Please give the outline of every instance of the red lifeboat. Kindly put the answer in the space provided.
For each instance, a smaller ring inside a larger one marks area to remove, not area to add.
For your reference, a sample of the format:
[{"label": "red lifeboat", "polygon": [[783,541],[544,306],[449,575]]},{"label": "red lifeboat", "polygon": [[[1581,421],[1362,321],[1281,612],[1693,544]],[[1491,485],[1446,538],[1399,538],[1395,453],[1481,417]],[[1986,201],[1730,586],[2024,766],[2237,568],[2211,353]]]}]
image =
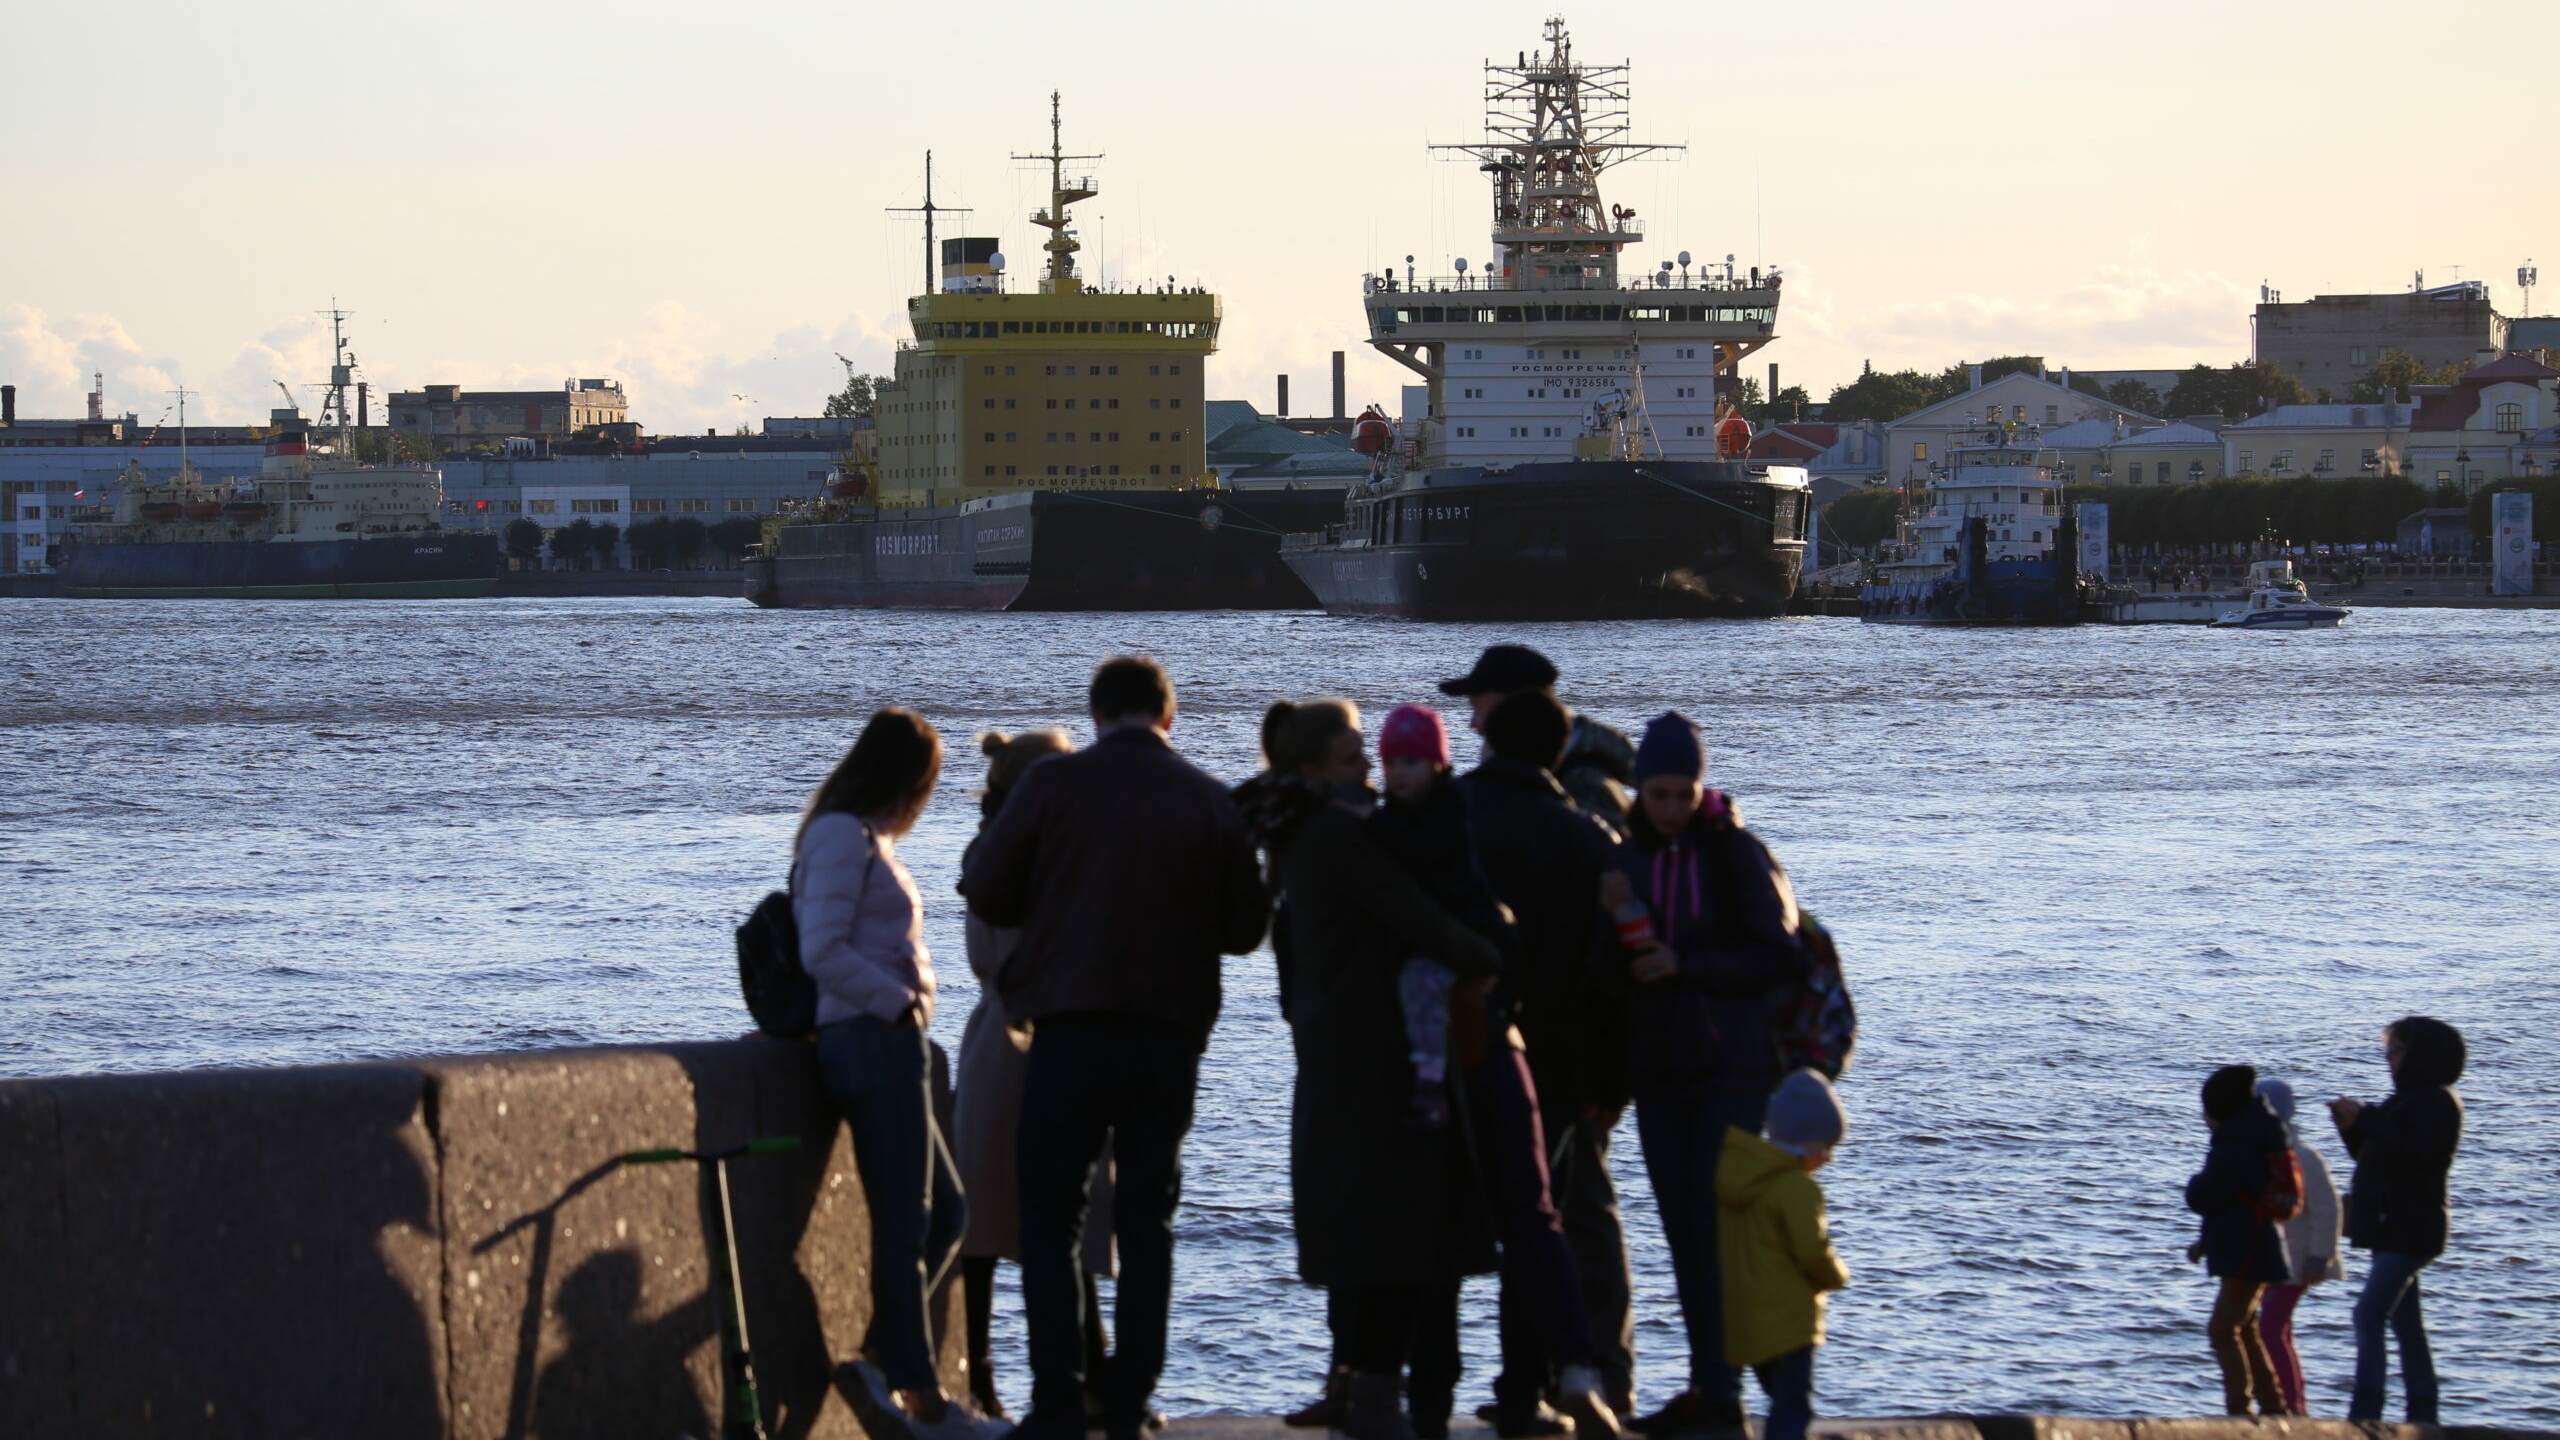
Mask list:
[{"label": "red lifeboat", "polygon": [[1376,406],[1372,405],[1365,410],[1353,427],[1352,448],[1361,455],[1374,458],[1386,452],[1393,445],[1394,435],[1393,426]]},{"label": "red lifeboat", "polygon": [[1753,426],[1737,412],[1729,412],[1716,426],[1718,455],[1728,458],[1741,458],[1748,453],[1753,437]]},{"label": "red lifeboat", "polygon": [[826,489],[829,496],[841,499],[853,499],[861,497],[868,488],[867,480],[862,472],[856,469],[839,467],[830,474]]},{"label": "red lifeboat", "polygon": [[245,521],[263,517],[269,508],[264,503],[254,502],[231,502],[222,506],[222,513],[228,519]]},{"label": "red lifeboat", "polygon": [[147,520],[158,521],[178,520],[183,512],[181,506],[175,503],[164,502],[144,503],[139,507],[141,516]]},{"label": "red lifeboat", "polygon": [[219,501],[195,501],[184,504],[183,512],[189,520],[208,520],[217,518],[221,515],[223,507]]}]

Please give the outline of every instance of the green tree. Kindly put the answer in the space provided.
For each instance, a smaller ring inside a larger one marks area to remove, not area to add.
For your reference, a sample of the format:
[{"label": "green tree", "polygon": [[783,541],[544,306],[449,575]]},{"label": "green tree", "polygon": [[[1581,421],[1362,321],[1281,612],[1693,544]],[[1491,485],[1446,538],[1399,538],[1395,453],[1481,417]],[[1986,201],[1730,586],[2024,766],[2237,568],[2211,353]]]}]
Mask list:
[{"label": "green tree", "polygon": [[2109,505],[2112,540],[2122,545],[2175,547],[2252,542],[2271,536],[2290,543],[2317,544],[2387,543],[2396,537],[2398,519],[2430,503],[2427,491],[2402,477],[2357,477],[2343,480],[2243,478],[2220,479],[2193,485],[2124,487],[2071,486],[2066,493],[2067,502],[2098,501]]},{"label": "green tree", "polygon": [[2403,350],[2394,347],[2386,349],[2379,363],[2350,385],[2346,398],[2349,403],[2379,403],[2387,400],[2396,401],[2407,395],[2413,386],[2454,384],[2470,367],[2459,362],[2431,369]]},{"label": "green tree", "polygon": [[2164,398],[2159,391],[2147,383],[2136,378],[2127,378],[2115,382],[2097,394],[2113,404],[2145,415],[2161,416],[2166,414]]},{"label": "green tree", "polygon": [[667,552],[672,568],[690,568],[693,560],[702,550],[708,539],[707,528],[701,520],[690,515],[676,517],[669,527],[667,538]]},{"label": "green tree", "polygon": [[622,537],[620,526],[610,522],[598,522],[590,538],[590,552],[595,558],[597,569],[613,569],[614,552]]},{"label": "green tree", "polygon": [[521,565],[528,565],[537,560],[542,552],[544,537],[542,526],[531,518],[519,517],[508,522],[502,533],[502,542],[506,553]]},{"label": "green tree", "polygon": [[[1992,358],[1981,363],[1982,381],[1986,384],[2011,374],[2042,375],[2046,366],[2042,356],[2012,355]],[[1966,388],[1970,388],[1970,366],[1958,366],[1951,372],[1964,380]]]},{"label": "green tree", "polygon": [[1842,494],[1821,511],[1821,534],[1828,543],[1852,549],[1864,550],[1893,535],[1904,497],[1902,491],[1886,486],[1874,486]]},{"label": "green tree", "polygon": [[644,569],[666,568],[671,539],[671,522],[663,515],[633,522],[626,533],[626,540],[631,550],[635,566]]},{"label": "green tree", "polygon": [[[2491,537],[2492,494],[2504,492],[2525,492],[2532,495],[2532,538],[2548,545],[2560,541],[2560,476],[2501,481],[2487,487],[2466,502],[2456,498],[2451,504],[2469,503],[2472,534],[2485,539]],[[2437,504],[2449,503],[2440,496]]]},{"label": "green tree", "polygon": [[2233,420],[2263,413],[2274,406],[2308,403],[2310,396],[2300,380],[2269,362],[2244,361],[2219,369],[2200,363],[2183,372],[2165,399],[2168,414],[2219,414]]},{"label": "green tree", "polygon": [[432,438],[420,432],[370,428],[352,431],[351,457],[364,464],[430,464],[440,458],[440,452]]},{"label": "green tree", "polygon": [[711,543],[729,565],[736,564],[748,548],[760,542],[762,535],[762,521],[758,516],[730,515],[708,527],[708,536]]},{"label": "green tree", "polygon": [[584,569],[580,562],[592,546],[595,528],[592,522],[580,518],[553,532],[548,543],[552,557],[572,569]]},{"label": "green tree", "polygon": [[839,353],[837,357],[845,372],[845,385],[826,401],[822,414],[831,419],[874,415],[879,390],[890,382],[890,377],[861,372],[851,359]]},{"label": "green tree", "polygon": [[1779,390],[1773,401],[1747,416],[1760,426],[1799,420],[1814,403],[1809,393],[1801,386],[1790,385]]},{"label": "green tree", "polygon": [[1823,412],[1826,422],[1846,422],[1862,420],[1892,421],[1962,392],[1969,386],[1969,379],[1960,368],[1932,376],[1910,369],[1894,372],[1874,371],[1870,365],[1856,380],[1834,387]]}]

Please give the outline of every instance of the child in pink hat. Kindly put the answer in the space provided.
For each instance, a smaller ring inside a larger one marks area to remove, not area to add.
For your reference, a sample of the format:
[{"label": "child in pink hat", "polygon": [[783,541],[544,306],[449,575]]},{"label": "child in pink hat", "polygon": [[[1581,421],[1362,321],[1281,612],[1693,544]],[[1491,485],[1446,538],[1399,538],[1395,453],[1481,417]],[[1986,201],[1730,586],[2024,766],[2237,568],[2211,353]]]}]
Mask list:
[{"label": "child in pink hat", "polygon": [[[1512,923],[1476,862],[1467,797],[1453,782],[1448,734],[1438,712],[1421,705],[1403,705],[1388,715],[1379,736],[1385,799],[1368,822],[1381,847],[1431,898],[1462,923],[1500,940]],[[1434,960],[1415,956],[1404,963],[1398,981],[1416,1082],[1409,1120],[1418,1128],[1440,1129],[1448,1124],[1452,973]]]}]

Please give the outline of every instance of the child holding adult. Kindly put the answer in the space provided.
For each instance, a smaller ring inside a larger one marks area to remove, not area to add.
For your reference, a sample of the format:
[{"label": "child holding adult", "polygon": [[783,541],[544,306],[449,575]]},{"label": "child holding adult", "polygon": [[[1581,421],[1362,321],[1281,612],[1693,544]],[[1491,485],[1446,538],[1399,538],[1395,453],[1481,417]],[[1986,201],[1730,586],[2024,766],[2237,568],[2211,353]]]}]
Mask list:
[{"label": "child holding adult", "polygon": [[1824,1341],[1825,1294],[1847,1286],[1848,1274],[1829,1243],[1823,1192],[1813,1176],[1828,1163],[1845,1134],[1846,1116],[1832,1088],[1819,1072],[1806,1068],[1787,1075],[1769,1099],[1765,1138],[1729,1127],[1716,1174],[1720,1201],[1719,1255],[1724,1281],[1726,1359],[1732,1364],[1752,1369],[1769,1401],[1762,1440],[1804,1440],[1811,1422],[1814,1352]]},{"label": "child holding adult", "polygon": [[2311,1286],[2342,1278],[2340,1197],[2322,1155],[2304,1139],[2295,1123],[2296,1097],[2285,1080],[2262,1075],[2255,1090],[2283,1124],[2301,1176],[2302,1211],[2282,1224],[2292,1281],[2269,1284],[2261,1303],[2258,1327],[2289,1411],[2308,1414],[2305,1380],[2292,1327],[2293,1315],[2304,1292]]},{"label": "child holding adult", "polygon": [[2212,1135],[2204,1167],[2186,1184],[2186,1204],[2200,1219],[2201,1236],[2188,1250],[2189,1261],[2202,1260],[2219,1285],[2207,1326],[2209,1342],[2222,1374],[2227,1415],[2249,1416],[2253,1398],[2261,1416],[2276,1417],[2290,1412],[2256,1321],[2266,1286],[2292,1279],[2279,1218],[2271,1214],[2267,1203],[2277,1177],[2270,1157],[2290,1155],[2290,1142],[2283,1126],[2256,1091],[2257,1072],[2244,1064],[2215,1070],[2200,1092],[2205,1122]]},{"label": "child holding adult", "polygon": [[2356,1165],[2347,1200],[2345,1233],[2350,1243],[2372,1253],[2368,1277],[2352,1314],[2357,1352],[2350,1421],[2380,1420],[2389,1371],[2386,1332],[2398,1341],[2409,1423],[2435,1425],[2439,1418],[2438,1382],[2421,1314],[2419,1273],[2445,1249],[2449,1234],[2448,1176],[2463,1126],[2463,1105],[2454,1088],[2466,1064],[2465,1040],[2453,1025],[2414,1015],[2393,1023],[2385,1032],[2385,1054],[2393,1077],[2393,1094],[2378,1105],[2343,1097],[2329,1102],[2333,1117]]},{"label": "child holding adult", "polygon": [[[1382,850],[1436,903],[1461,922],[1501,944],[1510,941],[1510,920],[1477,861],[1468,799],[1453,780],[1449,737],[1438,713],[1426,707],[1408,704],[1391,711],[1381,729],[1379,746],[1385,798],[1367,821]],[[1406,960],[1398,979],[1415,1079],[1409,1122],[1422,1129],[1445,1128],[1450,1114],[1448,1083],[1454,1030],[1466,1030],[1481,1039],[1481,1013],[1470,1015],[1464,1003],[1453,1009],[1454,973],[1434,959],[1419,955]]]},{"label": "child holding adult", "polygon": [[932,726],[914,711],[895,707],[879,710],[808,803],[798,835],[792,894],[803,963],[818,989],[817,1060],[827,1092],[848,1123],[869,1215],[872,1246],[872,1317],[857,1366],[876,1425],[903,1428],[918,1440],[992,1440],[1007,1428],[944,1394],[935,1366],[928,1301],[953,1264],[967,1219],[958,1178],[934,1116],[930,1053],[926,1037],[935,995],[934,974],[922,933],[920,896],[893,843],[913,828],[936,786],[942,761],[942,741]]},{"label": "child holding adult", "polygon": [[1807,974],[1796,904],[1784,870],[1758,838],[1742,826],[1727,797],[1704,786],[1706,752],[1698,726],[1674,711],[1650,721],[1636,753],[1637,800],[1602,893],[1605,904],[1621,912],[1621,937],[1633,950],[1624,967],[1633,987],[1628,1068],[1642,1150],[1668,1247],[1690,1348],[1689,1388],[1635,1427],[1654,1434],[1742,1428],[1741,1371],[1727,1359],[1716,1177],[1728,1129],[1757,1135],[1782,1072],[1770,998]]}]

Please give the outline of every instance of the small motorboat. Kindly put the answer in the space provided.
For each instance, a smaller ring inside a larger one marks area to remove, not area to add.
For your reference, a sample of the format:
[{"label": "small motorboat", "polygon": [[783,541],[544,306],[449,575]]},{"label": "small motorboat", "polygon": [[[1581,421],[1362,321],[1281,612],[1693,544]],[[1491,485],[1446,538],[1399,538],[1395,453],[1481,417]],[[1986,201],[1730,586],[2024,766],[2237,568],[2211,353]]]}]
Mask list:
[{"label": "small motorboat", "polygon": [[2246,605],[2209,622],[2211,627],[2256,630],[2302,630],[2337,627],[2352,611],[2313,600],[2287,560],[2254,562],[2250,568]]}]

